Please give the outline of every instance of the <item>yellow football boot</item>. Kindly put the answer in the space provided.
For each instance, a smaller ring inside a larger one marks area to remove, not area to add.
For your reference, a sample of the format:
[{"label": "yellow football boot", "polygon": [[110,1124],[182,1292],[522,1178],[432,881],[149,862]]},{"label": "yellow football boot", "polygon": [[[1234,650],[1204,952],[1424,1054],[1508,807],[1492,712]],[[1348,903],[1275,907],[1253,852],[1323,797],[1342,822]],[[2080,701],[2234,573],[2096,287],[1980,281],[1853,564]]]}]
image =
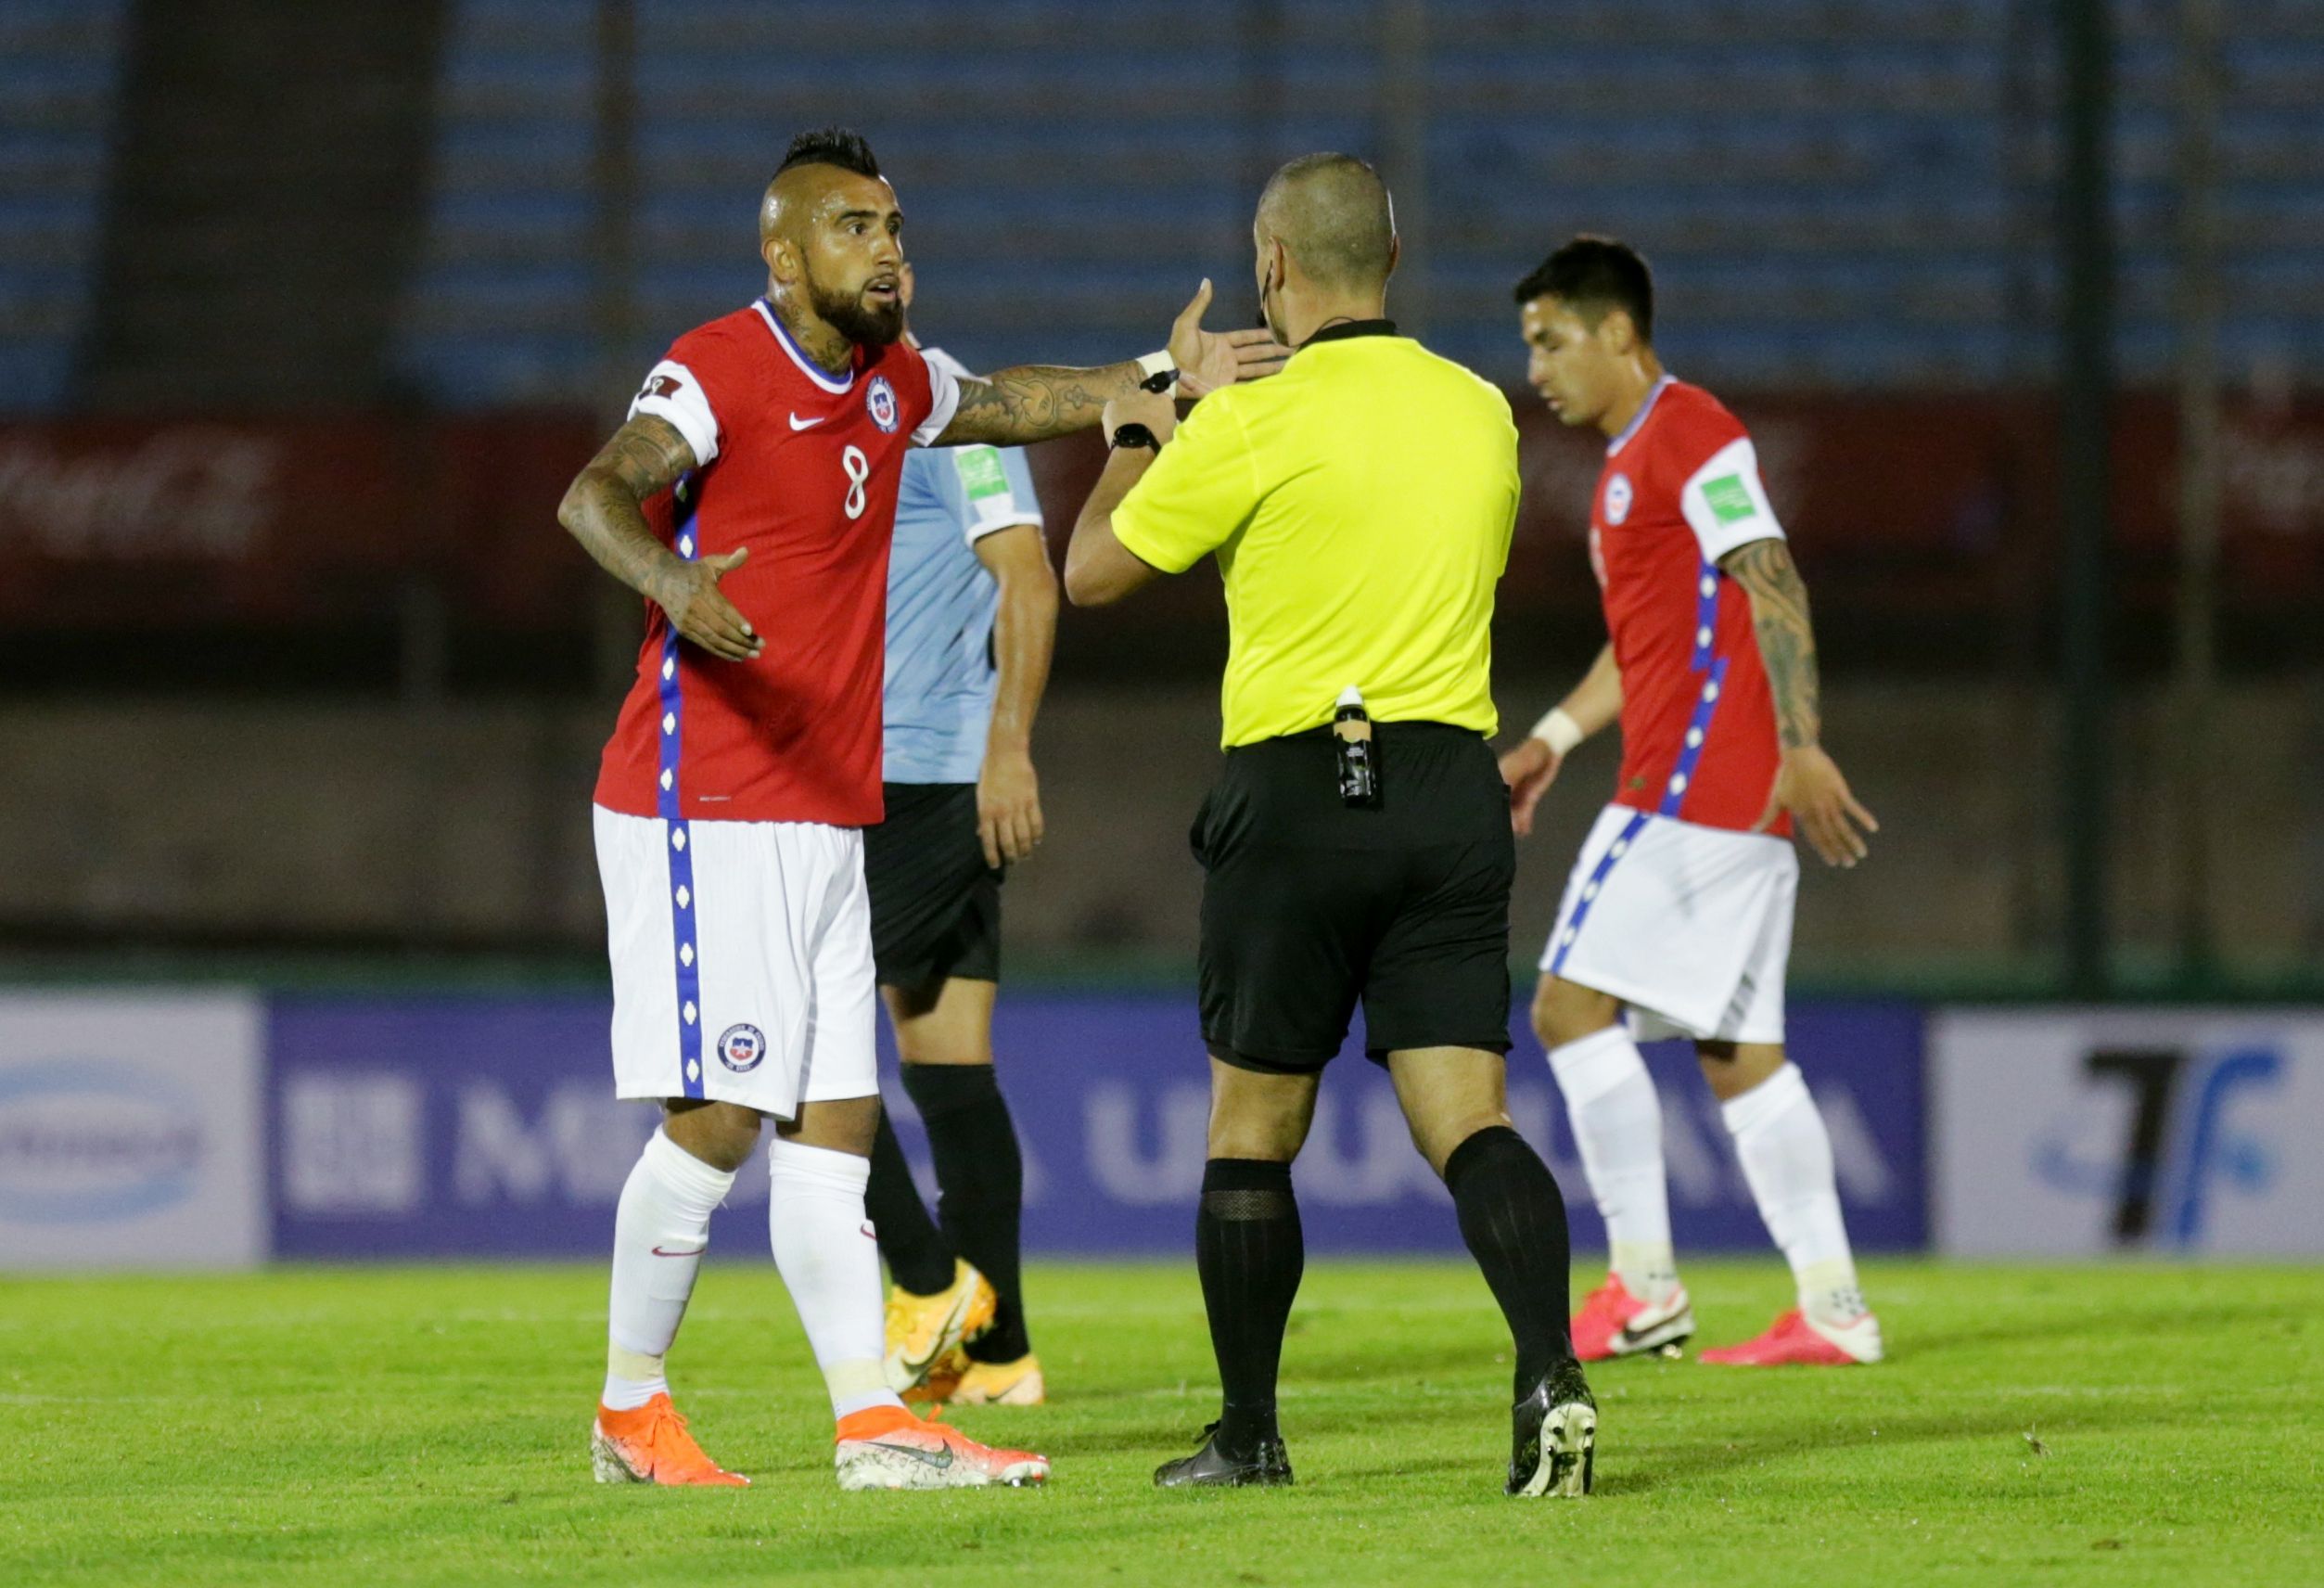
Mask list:
[{"label": "yellow football boot", "polygon": [[886,1375],[890,1387],[900,1394],[923,1389],[940,1362],[965,1341],[990,1326],[995,1315],[998,1296],[988,1280],[968,1263],[956,1258],[953,1283],[939,1294],[921,1296],[892,1287],[886,1306]]},{"label": "yellow football boot", "polygon": [[947,1398],[951,1405],[1037,1406],[1045,1402],[1045,1382],[1037,1356],[1029,1352],[1011,1363],[988,1363],[969,1361]]}]

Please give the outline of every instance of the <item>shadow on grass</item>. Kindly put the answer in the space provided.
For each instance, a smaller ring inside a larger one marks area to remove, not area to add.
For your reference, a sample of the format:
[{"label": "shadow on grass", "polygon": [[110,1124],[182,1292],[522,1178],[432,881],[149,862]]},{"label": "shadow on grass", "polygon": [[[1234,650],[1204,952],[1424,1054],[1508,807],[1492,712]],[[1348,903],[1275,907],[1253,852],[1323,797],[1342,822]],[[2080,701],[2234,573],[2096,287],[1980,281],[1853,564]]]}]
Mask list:
[{"label": "shadow on grass", "polygon": [[[1945,1329],[1923,1337],[1908,1336],[1907,1351],[1892,1351],[1892,1356],[1909,1355],[1914,1363],[1935,1360],[1985,1347],[2022,1342],[2053,1346],[2065,1335],[2082,1335],[2081,1320],[2062,1319],[2053,1308],[1995,1315],[1995,1322]],[[2110,1336],[2134,1336],[2151,1348],[2156,1336],[2182,1333],[2215,1341],[2225,1315],[2217,1303],[2149,1306],[2119,1304],[2119,1298],[2111,1297],[2102,1321]],[[2230,1318],[2238,1336],[2302,1332],[2313,1322],[2316,1308],[2305,1302],[2285,1301],[2235,1306]]]},{"label": "shadow on grass", "polygon": [[[2017,1449],[2027,1425],[2024,1409],[1914,1413],[1889,1406],[1853,1428],[1823,1418],[1758,1434],[1654,1440],[1642,1450],[1626,1446],[1619,1422],[1602,1431],[1593,1492],[1607,1498],[1642,1495],[1752,1467],[1847,1449],[1919,1444],[1976,1444],[1991,1441],[1998,1448]],[[2127,1399],[2076,1407],[2071,1425],[2076,1436],[2126,1435],[2177,1425],[2183,1413],[2156,1399]],[[1395,1464],[1309,1468],[1309,1480],[1317,1484],[1474,1472],[1479,1464],[1472,1459],[1444,1456]],[[1303,1420],[1302,1431],[1323,1434],[1335,1423],[1360,1429],[1363,1418]]]},{"label": "shadow on grass", "polygon": [[[1754,1436],[1657,1441],[1644,1463],[1630,1459],[1617,1443],[1610,1450],[1602,1434],[1598,1470],[1598,1490],[1607,1493],[1645,1493],[1671,1484],[1790,1458],[1825,1454],[1836,1449],[1872,1448],[1919,1443],[1974,1443],[1985,1441],[2015,1449],[2028,1425],[2023,1407],[2000,1411],[1910,1413],[1889,1407],[1858,1428],[1821,1421]],[[2184,1412],[2154,1399],[2077,1406],[2071,1423],[2076,1435],[2123,1433],[2179,1424]]]}]

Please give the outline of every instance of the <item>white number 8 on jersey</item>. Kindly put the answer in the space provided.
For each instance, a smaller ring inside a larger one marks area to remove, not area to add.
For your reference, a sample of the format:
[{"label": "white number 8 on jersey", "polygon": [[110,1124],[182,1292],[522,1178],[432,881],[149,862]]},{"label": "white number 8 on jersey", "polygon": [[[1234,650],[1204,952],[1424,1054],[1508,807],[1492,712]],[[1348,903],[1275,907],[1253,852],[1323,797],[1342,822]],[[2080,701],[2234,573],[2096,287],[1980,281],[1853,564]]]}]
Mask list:
[{"label": "white number 8 on jersey", "polygon": [[845,513],[849,519],[861,518],[868,504],[866,490],[870,470],[867,455],[857,445],[849,444],[845,447],[842,457],[843,469],[850,482],[844,503]]}]

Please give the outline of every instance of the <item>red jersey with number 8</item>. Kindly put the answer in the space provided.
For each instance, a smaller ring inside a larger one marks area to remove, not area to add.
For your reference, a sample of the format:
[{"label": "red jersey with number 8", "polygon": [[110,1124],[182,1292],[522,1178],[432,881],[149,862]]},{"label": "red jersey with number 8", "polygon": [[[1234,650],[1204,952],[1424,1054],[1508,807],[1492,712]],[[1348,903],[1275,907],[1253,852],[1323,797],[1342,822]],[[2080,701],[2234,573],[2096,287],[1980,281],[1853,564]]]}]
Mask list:
[{"label": "red jersey with number 8", "polygon": [[747,561],[723,578],[719,589],[764,641],[757,660],[727,661],[675,635],[661,608],[650,602],[637,674],[603,755],[594,802],[617,813],[648,817],[866,826],[881,821],[882,692],[887,567],[905,449],[931,442],[950,422],[959,398],[953,377],[931,367],[909,343],[857,347],[850,369],[836,378],[812,363],[763,300],[682,336],[651,372],[629,412],[664,417],[686,439],[698,467],[644,507],[650,527],[678,556],[690,561],[747,550]]},{"label": "red jersey with number 8", "polygon": [[[1747,831],[1764,813],[1779,765],[1780,749],[1769,688],[1757,646],[1747,594],[1718,568],[1719,559],[1751,541],[1783,536],[1761,480],[1753,444],[1741,423],[1705,390],[1664,377],[1626,430],[1612,441],[1593,502],[1590,544],[1622,685],[1623,762],[1615,803],[1702,826]],[[1791,818],[1784,812],[1769,830],[1788,837]]]}]

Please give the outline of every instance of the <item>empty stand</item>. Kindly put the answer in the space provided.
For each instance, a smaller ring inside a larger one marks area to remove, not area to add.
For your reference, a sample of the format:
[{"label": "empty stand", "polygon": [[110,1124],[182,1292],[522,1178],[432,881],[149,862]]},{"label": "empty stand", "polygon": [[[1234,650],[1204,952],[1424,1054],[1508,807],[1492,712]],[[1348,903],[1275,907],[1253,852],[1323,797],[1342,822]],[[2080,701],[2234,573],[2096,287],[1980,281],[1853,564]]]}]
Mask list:
[{"label": "empty stand", "polygon": [[126,0],[10,0],[0,7],[0,413],[39,412],[57,406],[67,392],[73,355],[90,303],[106,175],[108,137],[115,117]]},{"label": "empty stand", "polygon": [[238,413],[375,406],[394,400],[385,358],[424,212],[440,0],[402,0],[391,6],[320,6],[275,0],[144,0],[132,7],[96,294],[78,369],[76,402],[96,410],[177,413],[201,408]]},{"label": "empty stand", "polygon": [[[1106,358],[1148,340],[1202,274],[1221,276],[1221,315],[1249,313],[1245,227],[1255,186],[1282,157],[1327,145],[1382,154],[1398,96],[1419,104],[1428,125],[1403,300],[1437,347],[1505,381],[1521,370],[1508,329],[1508,283],[1571,230],[1616,230],[1645,246],[1664,272],[1666,351],[1689,374],[1734,386],[1906,388],[2038,384],[2049,367],[2050,45],[2038,0],[1432,0],[1415,55],[1397,53],[1376,0],[1217,0],[1124,13],[1051,0],[849,7],[747,0],[637,0],[634,346],[607,348],[593,309],[591,158],[599,70],[595,0],[444,0],[441,59],[430,5],[287,8],[249,0],[15,0],[0,11],[0,410],[247,401],[304,365],[285,401],[376,399],[391,372],[430,403],[603,406],[608,368],[638,367],[670,334],[756,291],[751,200],[791,130],[844,120],[873,134],[906,199],[927,329],[972,361]],[[2222,149],[2229,375],[2298,383],[2324,375],[2324,139],[2315,136],[2324,9],[2303,0],[2253,0],[2233,7]],[[2132,379],[2159,378],[2170,356],[2172,6],[2147,0],[2119,7],[2123,360]],[[425,239],[398,238],[395,213],[417,209]]]},{"label": "empty stand", "polygon": [[[445,72],[430,241],[403,323],[403,362],[461,402],[605,403],[603,357],[641,368],[668,336],[756,292],[752,202],[790,131],[833,120],[870,134],[904,197],[929,332],[975,363],[1113,357],[1150,338],[1203,274],[1220,276],[1222,313],[1249,313],[1247,218],[1258,183],[1280,159],[1322,146],[1382,154],[1396,93],[1411,87],[1377,4],[1242,0],[1098,12],[1060,0],[851,8],[724,0],[639,0],[637,35],[636,346],[601,349],[588,315],[594,0],[459,0]],[[1942,387],[2038,382],[2049,366],[2050,42],[2036,0],[1436,0],[1426,6],[1418,94],[1429,124],[1407,304],[1425,299],[1430,341],[1504,381],[1522,374],[1509,327],[1508,285],[1554,242],[1578,228],[1618,231],[1645,246],[1665,273],[1666,350],[1691,376],[1756,387]],[[2316,84],[2324,79],[2324,8],[2291,0],[2234,6],[2225,154],[2232,369],[2267,362],[2324,373],[2324,141],[2314,137]],[[2168,358],[2170,6],[2123,7],[2119,188],[2125,237],[2124,356],[2132,378],[2159,376]]]}]

